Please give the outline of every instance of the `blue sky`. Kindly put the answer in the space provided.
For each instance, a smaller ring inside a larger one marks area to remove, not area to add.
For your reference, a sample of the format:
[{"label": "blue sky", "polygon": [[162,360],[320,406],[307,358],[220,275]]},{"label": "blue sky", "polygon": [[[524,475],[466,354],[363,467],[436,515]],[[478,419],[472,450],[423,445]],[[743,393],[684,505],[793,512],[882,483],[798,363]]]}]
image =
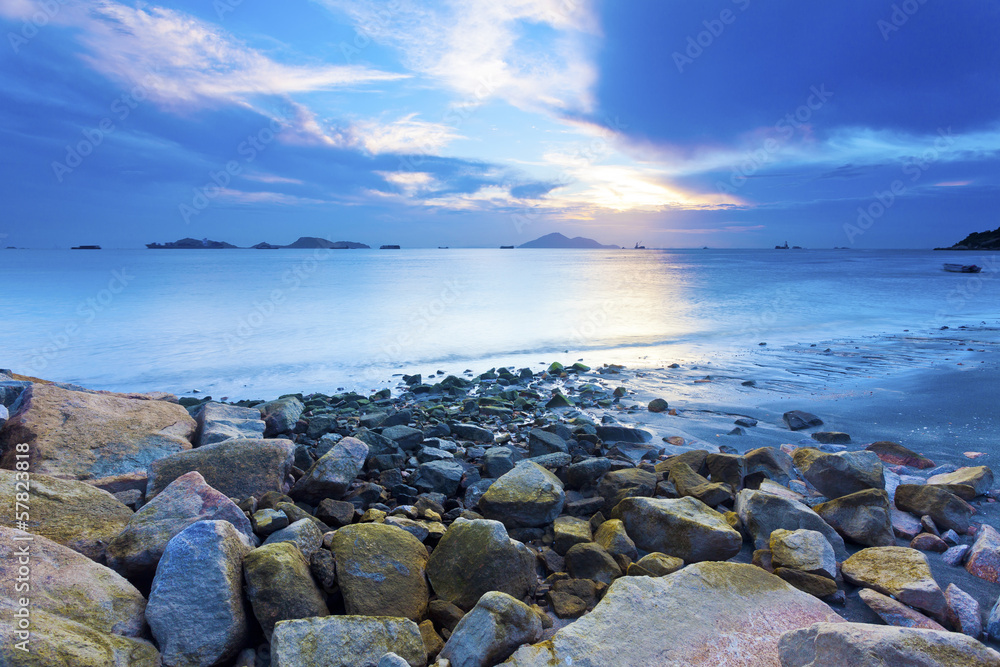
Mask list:
[{"label": "blue sky", "polygon": [[1000,227],[1000,5],[973,0],[845,0],[835,4],[780,0],[453,0],[179,1],[166,5],[143,2],[6,0],[0,7],[5,44],[0,45],[2,245],[47,247],[89,243],[125,248],[190,236],[250,243],[289,243],[301,235],[410,246],[486,246],[521,243],[554,230],[617,244],[671,247],[766,247],[785,241],[809,247],[928,247],[951,244],[970,232]]}]

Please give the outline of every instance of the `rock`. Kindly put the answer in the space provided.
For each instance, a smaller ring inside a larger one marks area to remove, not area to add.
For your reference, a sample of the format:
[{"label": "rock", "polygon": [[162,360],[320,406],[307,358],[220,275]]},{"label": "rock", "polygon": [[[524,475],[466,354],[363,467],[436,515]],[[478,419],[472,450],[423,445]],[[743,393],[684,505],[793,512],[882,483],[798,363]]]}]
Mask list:
[{"label": "rock", "polygon": [[736,454],[710,453],[705,460],[712,481],[728,484],[732,489],[741,489],[744,485],[744,480],[747,474],[747,462],[745,457]]},{"label": "rock", "polygon": [[[920,520],[908,513],[897,509],[894,507],[890,507],[890,513],[894,535],[899,538],[908,540],[912,539],[921,532],[922,528]],[[876,545],[874,546],[893,546],[892,545]]]},{"label": "rock", "polygon": [[275,624],[284,620],[328,616],[329,612],[324,598],[312,577],[309,564],[295,544],[290,542],[281,542],[263,546],[252,551],[244,558],[244,573],[247,595],[254,613],[266,637],[270,641]]},{"label": "rock", "polygon": [[144,471],[157,459],[191,448],[190,438],[196,429],[196,423],[182,406],[167,401],[132,398],[120,394],[73,391],[51,385],[35,383],[26,388],[22,394],[20,406],[0,431],[0,467],[14,470],[16,459],[15,445],[27,444],[31,473],[70,479],[92,479]]},{"label": "rock", "polygon": [[289,396],[255,406],[266,425],[264,436],[270,438],[292,432],[304,410],[304,405],[297,397]]},{"label": "rock", "polygon": [[84,482],[60,479],[46,475],[31,473],[29,482],[20,481],[16,471],[0,470],[0,524],[12,526],[24,509],[16,506],[17,494],[30,487],[28,508],[24,529],[33,534],[43,536],[72,549],[100,563],[104,563],[106,544],[125,527],[133,515],[133,511],[109,493]]},{"label": "rock", "polygon": [[560,630],[548,641],[520,648],[504,667],[540,667],[548,665],[647,667],[654,665],[701,666],[732,665],[777,665],[777,645],[782,634],[821,621],[841,621],[823,602],[792,587],[777,577],[751,565],[707,562],[692,565],[665,577],[626,577],[616,580],[593,611]]},{"label": "rock", "polygon": [[604,509],[609,512],[623,500],[630,497],[651,497],[656,489],[657,476],[653,473],[637,468],[627,468],[606,473],[601,479],[598,485],[598,494],[605,499]]},{"label": "rock", "polygon": [[[123,577],[78,552],[47,538],[0,525],[0,580],[7,582],[5,595],[0,596],[0,631],[5,639],[0,644],[0,665],[71,665],[75,667],[103,667],[107,665],[140,665],[144,667],[159,667],[159,654],[151,644],[139,638],[144,635],[146,601],[140,592]],[[18,612],[26,607],[30,614],[30,638],[17,635]],[[29,561],[30,583],[17,573],[26,547]],[[15,643],[29,639],[30,654],[16,648]],[[19,577],[31,586],[29,590],[17,591],[15,585]],[[30,607],[19,605],[19,598],[30,594]]]},{"label": "rock", "polygon": [[884,489],[885,485],[881,460],[873,452],[842,452],[835,454],[828,454],[812,448],[799,448],[793,454],[794,465],[802,472],[803,477],[828,498],[837,498],[867,489]]},{"label": "rock", "polygon": [[779,448],[771,447],[761,447],[749,451],[744,455],[746,470],[744,483],[751,488],[757,488],[765,478],[779,484],[787,486],[790,482],[794,467],[792,458]]},{"label": "rock", "polygon": [[608,584],[623,574],[615,559],[602,547],[595,543],[576,544],[566,552],[566,567],[571,577],[582,579],[588,579]]},{"label": "rock", "polygon": [[964,561],[967,553],[970,549],[969,545],[957,545],[947,549],[946,551],[942,553],[942,561],[950,565],[955,566],[961,565]]},{"label": "rock", "polygon": [[934,462],[915,452],[897,443],[886,441],[879,441],[867,446],[866,450],[876,453],[883,462],[892,465],[900,465],[922,469],[926,469],[935,467]]},{"label": "rock", "polygon": [[942,553],[947,550],[948,546],[941,538],[930,533],[921,533],[914,537],[909,544],[910,548],[922,551],[930,551]]},{"label": "rock", "polygon": [[842,563],[842,573],[846,580],[858,586],[868,587],[886,595],[891,595],[901,602],[927,612],[935,619],[944,620],[946,605],[944,595],[933,577],[925,556],[919,551],[904,547],[869,547],[856,553]]},{"label": "rock", "polygon": [[[382,656],[377,663],[377,667],[409,667],[409,663],[402,657],[392,652],[389,652]],[[421,624],[420,628],[423,633],[423,624]],[[426,637],[424,637],[425,641],[425,647],[426,645]]]},{"label": "rock", "polygon": [[985,630],[987,637],[995,641],[1000,637],[1000,598],[992,608],[987,620],[987,625]]},{"label": "rock", "polygon": [[786,633],[781,639],[779,649],[781,667],[818,667],[828,665],[850,665],[854,667],[884,667],[888,665],[904,665],[915,667],[950,667],[975,665],[990,666],[1000,665],[1000,654],[972,639],[961,634],[944,631],[854,623],[818,623],[809,627]]},{"label": "rock", "polygon": [[835,595],[838,590],[837,584],[834,580],[822,575],[814,574],[784,567],[776,567],[772,573],[798,589],[815,597],[823,599]]},{"label": "rock", "polygon": [[260,536],[265,537],[288,526],[289,524],[289,518],[284,512],[273,509],[262,509],[254,513],[251,517],[251,522],[253,527],[254,533]]},{"label": "rock", "polygon": [[284,493],[289,489],[287,482],[292,468],[294,453],[294,445],[290,440],[276,439],[261,440],[249,439],[234,439],[181,452],[159,459],[150,465],[146,497],[148,502],[180,476],[192,471],[198,471],[208,485],[229,497],[243,500],[251,497],[260,498],[269,491]]},{"label": "rock", "polygon": [[545,526],[553,522],[562,510],[566,498],[561,481],[549,471],[531,462],[523,462],[494,482],[479,500],[479,507],[485,518],[501,521],[508,528],[533,527]]},{"label": "rock", "polygon": [[505,660],[522,644],[538,641],[542,636],[542,625],[538,616],[524,603],[502,592],[488,592],[482,596],[473,609],[462,618],[441,652],[440,657],[449,660],[451,667],[491,667]]},{"label": "rock", "polygon": [[653,576],[664,576],[680,570],[685,564],[682,559],[657,552],[653,552],[639,559],[636,564],[648,572]]},{"label": "rock", "polygon": [[242,565],[244,557],[252,549],[243,536],[227,521],[198,521],[177,534],[167,545],[156,571],[146,612],[149,625],[162,653],[164,664],[174,666],[212,666],[233,658],[246,645],[250,631],[242,590]]},{"label": "rock", "polygon": [[198,445],[203,446],[213,444],[227,440],[240,438],[257,439],[264,437],[265,425],[260,413],[256,408],[247,408],[213,402],[209,402],[204,404],[195,417],[198,424]]},{"label": "rock", "polygon": [[895,494],[895,504],[898,509],[920,516],[929,515],[937,525],[964,535],[967,532],[974,509],[953,493],[936,486],[907,484],[899,484]]},{"label": "rock", "polygon": [[434,447],[422,446],[416,454],[417,461],[420,463],[426,463],[438,461],[450,461],[455,459],[454,455],[447,451]]},{"label": "rock", "polygon": [[574,595],[554,590],[550,590],[546,596],[554,613],[561,619],[572,618],[577,618],[586,613],[588,606],[584,600]]},{"label": "rock", "polygon": [[822,432],[812,432],[811,437],[818,442],[824,444],[847,444],[851,443],[851,438],[849,434],[841,432],[820,431]]},{"label": "rock", "polygon": [[332,553],[324,548],[313,553],[309,561],[309,569],[314,582],[327,594],[332,594],[336,588],[336,563]]},{"label": "rock", "polygon": [[596,436],[606,443],[614,443],[621,442],[642,444],[652,440],[652,434],[647,431],[640,429],[635,429],[619,426],[598,425],[596,428]]},{"label": "rock", "polygon": [[293,542],[301,551],[307,559],[311,558],[312,554],[322,547],[323,536],[315,522],[309,519],[300,519],[286,527],[273,533],[265,539],[264,544],[272,544],[280,542]]},{"label": "rock", "polygon": [[330,546],[337,563],[338,580],[343,596],[346,613],[350,615],[404,617],[416,621],[421,620],[426,613],[429,593],[425,575],[428,559],[427,549],[412,535],[403,529],[387,524],[367,523],[347,526],[336,531],[333,535]]},{"label": "rock", "polygon": [[744,489],[738,494],[735,509],[741,523],[753,538],[757,548],[767,548],[771,533],[777,529],[795,530],[801,528],[818,531],[823,534],[834,549],[838,562],[848,556],[843,540],[838,533],[815,512],[802,503],[759,491]]},{"label": "rock", "polygon": [[415,451],[423,441],[424,435],[422,431],[403,425],[396,425],[383,429],[381,435],[391,440],[404,451],[408,452]]},{"label": "rock", "polygon": [[553,548],[559,555],[564,556],[571,547],[577,544],[592,542],[593,538],[591,527],[589,521],[580,518],[568,516],[560,516],[555,519],[553,528],[554,534]]},{"label": "rock", "polygon": [[568,446],[565,440],[556,434],[548,432],[534,427],[529,433],[528,444],[528,453],[530,457],[540,456],[553,453],[564,453],[568,452]]},{"label": "rock", "polygon": [[346,437],[341,440],[329,451],[317,460],[290,491],[291,497],[305,501],[317,503],[326,498],[340,498],[363,468],[368,455],[368,446],[362,441],[352,437]]},{"label": "rock", "polygon": [[442,630],[447,630],[449,634],[453,631],[465,613],[462,609],[444,600],[432,600],[428,606],[428,618],[433,621],[436,626]]},{"label": "rock", "polygon": [[790,430],[796,431],[823,425],[823,421],[815,415],[803,411],[796,410],[783,413],[783,420]]},{"label": "rock", "polygon": [[494,478],[498,478],[513,469],[517,460],[514,451],[509,447],[492,447],[487,450],[483,457],[482,462],[483,473],[485,477]]},{"label": "rock", "polygon": [[329,499],[321,501],[315,512],[316,518],[335,529],[352,523],[355,515],[355,508],[353,504],[345,501],[340,501]]},{"label": "rock", "polygon": [[[432,621],[428,619],[423,621],[418,625],[427,654],[429,659],[432,659],[438,655],[445,645],[444,641],[436,631]],[[399,658],[402,666],[406,666],[406,662]]]},{"label": "rock", "polygon": [[858,591],[860,599],[888,625],[913,628],[920,628],[936,630],[945,630],[945,628],[935,621],[903,604],[887,596],[867,588],[863,588]]},{"label": "rock", "polygon": [[413,486],[423,492],[441,493],[447,496],[455,495],[461,483],[464,472],[462,465],[455,461],[442,460],[423,463],[417,468],[417,473],[412,482]]},{"label": "rock", "polygon": [[647,407],[650,412],[658,413],[667,411],[669,407],[667,401],[661,398],[657,398],[650,401]]},{"label": "rock", "polygon": [[631,561],[638,561],[638,554],[635,543],[627,534],[623,522],[616,519],[611,519],[601,524],[594,536],[594,541],[605,549],[612,557],[625,556]]},{"label": "rock", "polygon": [[775,567],[789,568],[812,574],[822,575],[834,580],[837,575],[837,561],[832,547],[822,533],[813,530],[801,529],[791,531],[783,529],[778,529],[772,532],[769,541],[769,549],[772,555],[772,562]]},{"label": "rock", "polygon": [[357,667],[377,664],[386,653],[392,652],[403,658],[410,667],[425,667],[427,659],[426,652],[418,626],[412,620],[400,618],[356,616],[350,615],[282,621],[276,624],[271,640],[271,666],[277,667]]},{"label": "rock", "polygon": [[945,589],[945,596],[948,608],[946,614],[946,620],[949,627],[956,631],[977,639],[981,636],[983,629],[979,602],[974,598],[953,583]]},{"label": "rock", "polygon": [[992,470],[986,466],[977,466],[975,467],[962,467],[953,472],[931,476],[927,481],[928,484],[945,485],[967,485],[973,487],[975,496],[986,494],[994,485],[994,476]]},{"label": "rock", "polygon": [[452,435],[458,439],[470,441],[481,444],[489,444],[494,442],[495,438],[494,433],[489,429],[472,424],[456,423],[450,426]]},{"label": "rock", "polygon": [[200,473],[190,472],[179,477],[133,515],[122,531],[109,542],[107,549],[109,566],[129,577],[145,577],[152,576],[168,544],[172,538],[194,523],[205,520],[220,520],[227,521],[252,544],[257,544],[251,524],[243,512],[226,496],[208,485]]},{"label": "rock", "polygon": [[471,609],[484,593],[494,590],[507,593],[516,598],[522,598],[535,587],[535,557],[523,544],[509,538],[502,522],[481,519],[470,520],[459,518],[452,523],[432,553],[427,565],[427,575],[434,592],[443,599],[465,609]]},{"label": "rock", "polygon": [[693,497],[712,507],[717,506],[725,502],[731,502],[734,497],[731,487],[727,484],[716,482],[711,482],[697,473],[686,463],[680,462],[671,467],[668,480],[674,484],[679,495]]},{"label": "rock", "polygon": [[646,551],[659,552],[680,558],[687,562],[694,562],[706,560],[726,560],[736,555],[742,546],[742,536],[728,524],[722,515],[694,498],[687,497],[678,499],[627,498],[619,503],[612,512],[613,518],[622,520],[627,534],[633,539],[638,547]]},{"label": "rock", "polygon": [[967,571],[980,578],[995,583],[1000,582],[1000,533],[990,525],[984,523],[977,532],[975,541],[969,551],[965,566]]},{"label": "rock", "polygon": [[895,546],[892,518],[888,495],[883,489],[867,489],[812,506],[814,511],[843,537],[852,542],[867,546]]}]

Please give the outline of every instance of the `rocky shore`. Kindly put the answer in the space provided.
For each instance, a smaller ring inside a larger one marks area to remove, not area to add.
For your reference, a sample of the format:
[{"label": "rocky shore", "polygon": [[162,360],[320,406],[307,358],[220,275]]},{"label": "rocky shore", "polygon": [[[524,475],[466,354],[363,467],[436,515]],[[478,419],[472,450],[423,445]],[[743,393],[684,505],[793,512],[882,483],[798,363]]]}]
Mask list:
[{"label": "rocky shore", "polygon": [[788,433],[781,446],[755,445],[754,431],[765,426],[747,415],[730,419],[735,437],[718,444],[684,435],[656,435],[635,424],[647,415],[685,421],[685,406],[666,396],[637,402],[625,367],[551,364],[546,370],[500,368],[478,375],[403,376],[398,388],[373,394],[297,395],[233,404],[161,394],[114,394],[0,373],[0,627],[0,664],[42,666],[404,667],[734,665],[757,666],[996,665],[1000,622],[1000,532],[984,518],[999,496],[992,470],[968,451],[964,465],[936,462],[898,443],[833,431],[820,415],[792,409],[768,427]]}]

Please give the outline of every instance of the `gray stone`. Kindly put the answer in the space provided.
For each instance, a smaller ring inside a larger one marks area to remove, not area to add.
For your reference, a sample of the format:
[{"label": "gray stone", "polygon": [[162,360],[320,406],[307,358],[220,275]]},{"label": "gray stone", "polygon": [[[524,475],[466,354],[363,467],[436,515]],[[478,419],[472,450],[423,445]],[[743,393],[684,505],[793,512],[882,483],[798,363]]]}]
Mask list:
[{"label": "gray stone", "polygon": [[247,408],[213,402],[205,403],[195,418],[198,424],[198,445],[203,446],[238,438],[257,439],[264,437],[265,429],[265,423],[261,418],[260,412],[255,408]]},{"label": "gray stone", "polygon": [[535,642],[541,639],[543,629],[538,615],[524,603],[503,592],[489,592],[484,594],[469,613],[465,615],[455,628],[440,654],[441,658],[449,660],[451,667],[491,667],[505,660],[522,644]]},{"label": "gray stone", "polygon": [[894,546],[895,542],[888,494],[884,490],[874,489],[867,489],[813,506],[813,510],[839,533],[842,537],[855,543],[867,546]]},{"label": "gray stone", "polygon": [[590,522],[582,518],[567,516],[559,516],[554,521],[553,528],[554,536],[553,549],[560,555],[564,556],[571,547],[577,544],[591,542],[593,538]]},{"label": "gray stone", "polygon": [[646,551],[662,553],[680,558],[687,562],[694,562],[706,560],[726,560],[736,555],[742,546],[742,536],[730,526],[723,515],[694,498],[686,497],[677,499],[651,498],[626,498],[617,505],[612,513],[612,517],[621,520],[629,537],[633,539],[638,547]]},{"label": "gray stone", "polygon": [[494,478],[498,478],[513,469],[516,463],[517,459],[513,449],[509,447],[492,447],[487,449],[483,457],[482,462],[483,473],[485,477]]},{"label": "gray stone", "polygon": [[296,396],[282,398],[256,406],[266,426],[264,433],[265,438],[292,432],[304,410],[304,405]]},{"label": "gray stone", "polygon": [[919,551],[905,547],[872,547],[857,552],[843,562],[841,568],[844,579],[858,586],[868,587],[886,595],[891,595],[901,602],[926,612],[938,621],[945,620],[946,604],[944,594],[934,579],[925,556]]},{"label": "gray stone", "polygon": [[464,474],[464,469],[461,464],[454,460],[443,460],[423,463],[417,468],[417,472],[411,482],[419,491],[426,492],[440,493],[451,497],[457,492]]},{"label": "gray stone", "polygon": [[279,621],[295,619],[328,616],[329,612],[323,595],[317,587],[311,573],[309,563],[294,543],[280,542],[263,546],[252,551],[244,557],[244,572],[247,596],[257,619],[266,636],[270,641],[274,626]]},{"label": "gray stone", "polygon": [[802,528],[821,532],[832,546],[839,562],[847,557],[847,551],[842,537],[814,511],[802,503],[765,492],[743,489],[737,496],[735,510],[741,523],[755,541],[756,549],[768,548],[770,534],[777,529],[795,530]]},{"label": "gray stone", "polygon": [[553,522],[562,510],[565,498],[562,482],[552,473],[532,462],[523,462],[494,482],[480,499],[479,506],[485,518],[502,521],[507,528],[533,527],[545,526]]},{"label": "gray stone", "polygon": [[308,471],[298,481],[290,491],[290,495],[294,498],[316,503],[326,498],[340,498],[363,468],[368,454],[368,446],[362,441],[352,437],[346,437],[341,440],[328,452],[318,459]]},{"label": "gray stone", "polygon": [[541,429],[536,428],[529,431],[528,446],[528,453],[530,457],[534,457],[554,453],[564,453],[568,452],[568,446],[565,440],[556,434],[545,431]]},{"label": "gray stone", "polygon": [[657,484],[657,476],[651,472],[637,468],[610,471],[602,477],[598,485],[598,494],[605,499],[604,511],[609,512],[625,498],[636,497],[649,497],[653,495]]},{"label": "gray stone", "polygon": [[610,471],[611,467],[611,461],[603,457],[595,457],[580,461],[569,466],[566,472],[567,485],[571,488],[579,490],[595,484],[600,477]]},{"label": "gray stone", "polygon": [[582,543],[573,546],[567,551],[565,561],[567,570],[571,577],[579,579],[585,579],[610,584],[623,574],[620,567],[612,556],[601,546],[595,543]]},{"label": "gray stone", "polygon": [[252,548],[241,534],[227,521],[199,521],[185,528],[168,543],[159,564],[153,581],[146,613],[149,626],[162,652],[164,664],[179,667],[210,667],[235,657],[249,639],[249,624],[242,591],[242,565],[244,557]]},{"label": "gray stone", "polygon": [[289,518],[284,512],[274,509],[260,509],[251,516],[252,525],[255,533],[260,536],[265,537],[288,526],[289,524]]},{"label": "gray stone", "polygon": [[975,496],[986,494],[994,485],[994,476],[992,470],[986,466],[976,466],[974,467],[962,467],[950,473],[945,473],[932,476],[927,480],[927,484],[948,485],[967,485],[973,488]]},{"label": "gray stone", "polygon": [[404,659],[410,667],[425,667],[427,660],[426,652],[418,626],[412,620],[401,618],[357,616],[326,616],[328,617],[282,621],[276,624],[271,640],[271,667],[358,667],[374,665],[388,652],[395,653]]},{"label": "gray stone", "polygon": [[952,582],[945,590],[945,596],[948,607],[946,614],[947,625],[956,631],[977,639],[981,636],[983,629],[979,602]]},{"label": "gray stone", "polygon": [[944,488],[930,485],[900,484],[895,491],[895,504],[898,509],[920,516],[929,515],[937,525],[963,534],[967,532],[974,510],[968,503]]},{"label": "gray stone", "polygon": [[476,443],[487,444],[494,442],[494,435],[492,430],[471,424],[457,423],[450,426],[452,435],[458,439],[471,441]]},{"label": "gray stone", "polygon": [[612,557],[623,556],[634,562],[639,559],[635,543],[628,535],[622,521],[615,519],[604,521],[594,534],[594,541],[603,547]]},{"label": "gray stone", "polygon": [[596,434],[604,443],[614,443],[621,442],[642,444],[652,440],[652,434],[647,431],[640,429],[636,429],[619,426],[608,426],[600,425],[596,427]]},{"label": "gray stone", "polygon": [[422,446],[417,452],[416,456],[418,463],[425,463],[435,461],[449,461],[455,458],[452,453],[436,447]]},{"label": "gray stone", "polygon": [[424,439],[424,435],[422,431],[403,425],[397,425],[388,427],[382,430],[382,435],[396,443],[403,450],[409,452],[416,450],[420,445]]},{"label": "gray stone", "polygon": [[823,494],[829,498],[836,498],[868,489],[885,489],[882,462],[874,452],[862,451],[829,454],[813,448],[799,448],[793,454],[794,465],[802,472],[804,478]]},{"label": "gray stone", "polygon": [[279,542],[294,542],[308,560],[316,550],[322,548],[323,536],[315,522],[308,519],[301,519],[284,528],[273,533],[265,540],[264,544],[273,544]]},{"label": "gray stone", "polygon": [[977,532],[976,538],[968,554],[965,567],[967,571],[978,577],[994,583],[1000,582],[1000,532],[988,524],[982,524]]},{"label": "gray stone", "polygon": [[772,532],[769,542],[773,566],[789,568],[812,574],[822,575],[834,580],[837,575],[837,561],[832,547],[821,532],[805,529],[790,531],[783,529],[778,529]]},{"label": "gray stone", "polygon": [[783,413],[783,420],[790,430],[796,431],[823,425],[823,421],[817,416],[807,412],[796,410]]}]

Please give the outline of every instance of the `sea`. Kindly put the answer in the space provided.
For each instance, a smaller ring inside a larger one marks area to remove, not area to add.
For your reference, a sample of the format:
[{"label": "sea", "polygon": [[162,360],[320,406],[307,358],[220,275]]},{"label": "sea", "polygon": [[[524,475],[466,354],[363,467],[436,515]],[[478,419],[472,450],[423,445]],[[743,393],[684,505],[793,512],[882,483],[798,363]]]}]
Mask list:
[{"label": "sea", "polygon": [[[219,398],[272,398],[285,393],[365,391],[398,385],[400,374],[477,373],[499,366],[542,368],[552,362],[621,363],[636,367],[692,358],[723,358],[763,347],[811,344],[821,341],[996,322],[1000,316],[1000,255],[903,250],[635,250],[453,249],[381,250],[0,250],[0,366],[27,375],[114,391],[162,391]],[[980,274],[945,273],[943,262],[976,263],[984,268]]]}]

